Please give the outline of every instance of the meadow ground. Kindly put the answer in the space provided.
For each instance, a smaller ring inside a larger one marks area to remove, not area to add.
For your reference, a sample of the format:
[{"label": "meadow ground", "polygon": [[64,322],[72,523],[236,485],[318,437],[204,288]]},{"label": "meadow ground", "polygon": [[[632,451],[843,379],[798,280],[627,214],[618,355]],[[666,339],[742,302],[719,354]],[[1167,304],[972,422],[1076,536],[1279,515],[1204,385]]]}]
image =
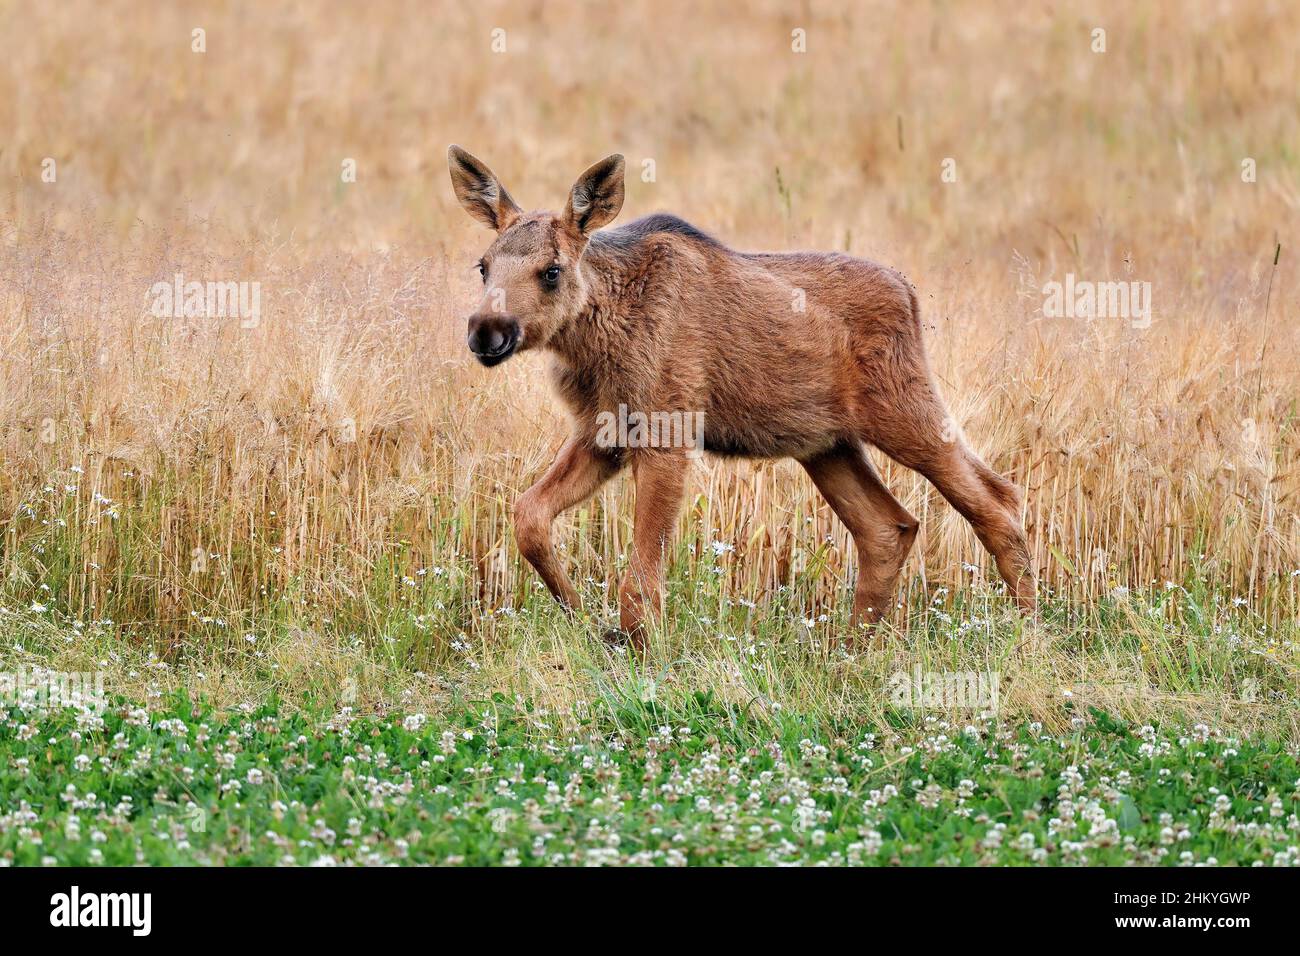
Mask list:
[{"label": "meadow ground", "polygon": [[[1103,4],[1006,12],[976,4],[746,4],[744,16],[689,4],[284,5],[179,3],[139,12],[82,3],[0,5],[0,675],[32,687],[48,672],[99,674],[111,703],[102,720],[10,702],[0,726],[0,859],[23,862],[335,859],[604,862],[1035,862],[1294,862],[1300,597],[1295,228],[1300,219],[1300,11],[1288,4]],[[920,478],[877,455],[884,481],[923,524],[890,620],[875,643],[842,647],[855,557],[847,534],[795,464],[700,461],[673,555],[666,614],[643,663],[600,644],[631,529],[631,483],[616,481],[562,523],[556,538],[588,602],[586,617],[565,619],[513,547],[509,506],[550,462],[565,428],[536,355],[482,370],[463,347],[485,234],[454,202],[443,157],[451,141],[486,159],[523,205],[557,208],[579,171],[616,149],[629,160],[625,219],[669,209],[740,249],[836,248],[897,266],[916,283],[940,389],[972,446],[1021,486],[1044,605],[1036,623],[1015,614],[968,526]],[[257,283],[257,315],[159,314],[155,284]],[[1150,315],[1054,315],[1049,282],[1149,288]],[[900,690],[956,677],[982,692],[900,697]]]}]

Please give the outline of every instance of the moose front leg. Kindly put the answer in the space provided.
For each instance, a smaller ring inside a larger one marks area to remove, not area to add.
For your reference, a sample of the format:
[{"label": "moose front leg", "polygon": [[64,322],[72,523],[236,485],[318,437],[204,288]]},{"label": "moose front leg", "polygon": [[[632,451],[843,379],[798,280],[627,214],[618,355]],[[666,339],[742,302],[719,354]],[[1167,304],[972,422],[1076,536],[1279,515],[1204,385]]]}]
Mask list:
[{"label": "moose front leg", "polygon": [[643,453],[632,462],[636,493],[633,545],[628,569],[621,584],[619,596],[621,629],[638,652],[645,652],[645,622],[648,606],[651,613],[657,612],[662,600],[664,556],[678,516],[684,492],[689,461],[681,454]]},{"label": "moose front leg", "polygon": [[551,525],[560,513],[584,501],[618,470],[617,461],[600,454],[579,438],[570,438],[544,476],[518,499],[514,507],[514,528],[518,547],[525,558],[538,572],[553,596],[567,609],[578,610],[581,599],[552,550]]}]

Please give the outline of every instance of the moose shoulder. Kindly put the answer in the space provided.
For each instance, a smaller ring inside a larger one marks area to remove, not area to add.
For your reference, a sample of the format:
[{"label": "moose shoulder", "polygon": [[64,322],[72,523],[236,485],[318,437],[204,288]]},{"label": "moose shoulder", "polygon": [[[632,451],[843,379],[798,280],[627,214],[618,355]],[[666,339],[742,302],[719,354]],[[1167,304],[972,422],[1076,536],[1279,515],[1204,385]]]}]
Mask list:
[{"label": "moose shoulder", "polygon": [[624,159],[611,155],[579,176],[561,213],[523,212],[487,166],[453,145],[448,160],[457,197],[470,214],[498,233],[480,260],[484,295],[467,321],[468,346],[482,364],[493,367],[521,350],[540,349],[551,354],[553,386],[572,414],[572,432],[550,470],[515,503],[515,530],[520,549],[559,601],[574,609],[580,599],[551,548],[551,523],[624,467],[631,467],[637,488],[632,552],[619,592],[620,628],[641,648],[647,616],[661,605],[664,555],[685,491],[690,460],[702,450],[733,456],[797,459],[853,536],[859,557],[853,619],[870,626],[887,613],[897,577],[916,534],[917,522],[885,488],[864,452],[868,443],[926,476],[972,525],[1022,609],[1033,609],[1035,591],[1016,487],[986,466],[962,441],[933,385],[923,347],[916,296],[907,280],[890,268],[836,253],[745,253],[735,251],[681,219],[661,213],[607,230],[623,203]]}]

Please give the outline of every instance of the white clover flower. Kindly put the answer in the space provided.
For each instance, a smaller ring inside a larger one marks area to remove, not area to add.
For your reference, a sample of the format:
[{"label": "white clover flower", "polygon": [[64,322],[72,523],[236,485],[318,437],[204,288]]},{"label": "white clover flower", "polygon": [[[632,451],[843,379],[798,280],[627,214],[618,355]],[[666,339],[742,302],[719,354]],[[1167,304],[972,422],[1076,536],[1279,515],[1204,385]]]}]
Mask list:
[{"label": "white clover flower", "polygon": [[425,725],[428,719],[426,715],[422,713],[415,713],[406,717],[403,721],[403,727],[408,731],[414,733],[418,733]]}]

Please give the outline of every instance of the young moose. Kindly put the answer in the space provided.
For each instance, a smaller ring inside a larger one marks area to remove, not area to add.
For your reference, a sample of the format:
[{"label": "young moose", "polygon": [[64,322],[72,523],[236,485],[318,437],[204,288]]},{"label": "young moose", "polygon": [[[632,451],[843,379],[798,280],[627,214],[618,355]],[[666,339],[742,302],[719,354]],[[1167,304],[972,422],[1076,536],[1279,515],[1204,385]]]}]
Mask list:
[{"label": "young moose", "polygon": [[618,215],[624,199],[624,159],[616,154],[592,166],[575,182],[562,213],[524,212],[485,164],[453,144],[448,153],[455,195],[468,213],[498,234],[479,262],[485,294],[468,321],[468,347],[489,368],[526,349],[550,352],[552,382],[573,418],[572,432],[549,471],[515,503],[514,518],[517,544],[559,602],[575,610],[580,599],[551,547],[551,527],[558,514],[582,502],[624,467],[631,467],[636,487],[634,537],[628,570],[619,590],[620,628],[642,650],[646,615],[660,604],[664,554],[684,496],[690,448],[611,448],[598,438],[599,422],[620,409],[704,415],[703,448],[718,455],[797,459],[853,536],[859,555],[853,621],[871,626],[889,611],[895,582],[917,532],[918,522],[886,489],[864,451],[868,443],[928,478],[973,527],[1022,610],[1033,609],[1035,591],[1016,487],[987,466],[954,435],[927,367],[915,294],[907,280],[891,269],[840,253],[738,253],[673,216],[658,214],[597,233]]}]

